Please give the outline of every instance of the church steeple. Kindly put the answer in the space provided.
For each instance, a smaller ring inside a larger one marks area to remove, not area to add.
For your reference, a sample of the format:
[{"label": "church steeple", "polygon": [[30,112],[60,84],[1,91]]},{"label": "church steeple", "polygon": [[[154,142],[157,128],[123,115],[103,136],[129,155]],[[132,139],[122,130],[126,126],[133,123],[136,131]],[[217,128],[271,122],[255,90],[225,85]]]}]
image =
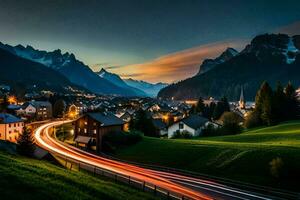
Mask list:
[{"label": "church steeple", "polygon": [[242,85],[241,88],[241,92],[240,96],[239,105],[241,109],[245,109],[245,104],[246,104],[244,96],[244,90]]}]

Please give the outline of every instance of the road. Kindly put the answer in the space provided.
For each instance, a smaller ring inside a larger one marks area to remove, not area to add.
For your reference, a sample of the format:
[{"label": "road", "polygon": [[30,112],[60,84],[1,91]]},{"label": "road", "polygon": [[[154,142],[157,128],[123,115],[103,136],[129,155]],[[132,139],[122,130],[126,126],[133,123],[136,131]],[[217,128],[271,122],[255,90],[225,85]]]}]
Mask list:
[{"label": "road", "polygon": [[155,170],[147,169],[130,164],[109,159],[94,155],[74,147],[62,143],[50,136],[50,129],[55,126],[70,122],[71,121],[56,121],[54,122],[50,122],[37,128],[34,133],[37,145],[50,152],[75,160],[103,169],[120,174],[125,176],[129,176],[135,179],[147,182],[169,191],[180,194],[189,199],[202,199],[206,200],[215,199],[243,199],[241,200],[251,199],[266,200],[275,198],[269,196],[256,194],[256,193],[245,191],[214,182],[186,176]]}]

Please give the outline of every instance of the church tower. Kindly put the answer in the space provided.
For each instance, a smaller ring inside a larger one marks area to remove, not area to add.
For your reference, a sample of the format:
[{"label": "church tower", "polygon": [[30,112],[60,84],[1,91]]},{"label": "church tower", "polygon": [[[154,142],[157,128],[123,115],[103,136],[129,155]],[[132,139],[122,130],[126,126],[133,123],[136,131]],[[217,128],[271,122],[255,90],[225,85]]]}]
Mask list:
[{"label": "church tower", "polygon": [[239,103],[239,107],[242,109],[245,109],[246,104],[244,96],[244,90],[242,85],[241,87],[241,91]]}]

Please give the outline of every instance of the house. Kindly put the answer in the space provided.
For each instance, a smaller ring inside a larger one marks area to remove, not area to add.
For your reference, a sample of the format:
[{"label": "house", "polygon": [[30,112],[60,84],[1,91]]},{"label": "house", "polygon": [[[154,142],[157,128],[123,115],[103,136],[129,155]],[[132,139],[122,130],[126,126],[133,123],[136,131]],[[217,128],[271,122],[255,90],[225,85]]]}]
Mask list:
[{"label": "house", "polygon": [[27,116],[33,116],[35,115],[37,110],[36,109],[34,105],[30,102],[26,102],[26,104],[25,102],[17,112],[17,114],[23,115],[21,114],[23,114]]},{"label": "house", "polygon": [[79,114],[83,114],[87,109],[87,106],[81,102],[76,102],[73,104],[76,108],[76,112]]},{"label": "house", "polygon": [[16,143],[19,136],[23,131],[24,123],[22,120],[10,114],[2,113],[0,113],[0,140],[4,140]]},{"label": "house", "polygon": [[20,115],[24,115],[32,117],[36,117],[36,120],[44,120],[51,119],[52,117],[52,105],[50,102],[46,101],[31,101],[23,104],[20,110],[19,110],[16,112]]},{"label": "house", "polygon": [[152,122],[156,130],[156,135],[158,135],[162,136],[167,135],[168,131],[167,133],[167,125],[160,119],[152,119]]},{"label": "house", "polygon": [[125,113],[120,116],[120,120],[121,119],[126,122],[130,122],[131,118],[132,120],[132,115],[128,112],[126,111]]},{"label": "house", "polygon": [[199,115],[191,115],[178,121],[168,127],[168,138],[172,138],[176,132],[187,132],[191,134],[192,136],[196,136],[200,135],[203,128],[204,128],[210,123],[208,119],[203,117]]},{"label": "house", "polygon": [[125,123],[123,120],[110,113],[107,113],[103,112],[101,113],[87,113],[78,119],[74,122],[75,128],[74,127],[75,141],[77,146],[80,146],[89,149],[95,150],[96,152],[100,152],[102,147],[102,137],[105,135],[115,131],[123,131],[123,127]]},{"label": "house", "polygon": [[35,101],[33,102],[35,109],[36,107],[37,112],[36,113],[36,119],[39,120],[44,120],[51,119],[52,117],[52,104],[50,102],[46,101]]}]

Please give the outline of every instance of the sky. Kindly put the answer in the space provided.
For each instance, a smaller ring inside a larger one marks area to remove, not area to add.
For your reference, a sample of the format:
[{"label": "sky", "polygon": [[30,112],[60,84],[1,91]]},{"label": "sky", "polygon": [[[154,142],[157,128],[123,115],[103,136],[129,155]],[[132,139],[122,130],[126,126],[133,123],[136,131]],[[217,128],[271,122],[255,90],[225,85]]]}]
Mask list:
[{"label": "sky", "polygon": [[285,32],[291,34],[300,31],[300,1],[296,0],[275,1],[271,0],[222,0],[116,0],[23,0],[0,0],[0,41],[4,43],[30,45],[38,49],[51,51],[59,48],[64,52],[73,52],[77,58],[87,64],[95,71],[103,67],[110,71],[118,74],[125,78],[131,78],[153,82],[175,82],[194,75],[199,69],[201,62],[206,58],[214,58],[229,46],[241,50],[255,35],[270,32]]}]

